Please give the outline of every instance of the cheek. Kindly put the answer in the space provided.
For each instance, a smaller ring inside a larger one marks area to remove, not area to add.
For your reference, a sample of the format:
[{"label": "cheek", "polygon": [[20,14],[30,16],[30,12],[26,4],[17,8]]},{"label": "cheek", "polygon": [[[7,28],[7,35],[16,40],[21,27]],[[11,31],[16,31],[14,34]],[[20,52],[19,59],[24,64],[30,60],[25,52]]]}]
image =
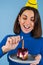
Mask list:
[{"label": "cheek", "polygon": [[20,20],[20,25],[23,25],[25,23],[23,19]]},{"label": "cheek", "polygon": [[31,26],[32,27],[34,28],[34,23],[32,21]]}]

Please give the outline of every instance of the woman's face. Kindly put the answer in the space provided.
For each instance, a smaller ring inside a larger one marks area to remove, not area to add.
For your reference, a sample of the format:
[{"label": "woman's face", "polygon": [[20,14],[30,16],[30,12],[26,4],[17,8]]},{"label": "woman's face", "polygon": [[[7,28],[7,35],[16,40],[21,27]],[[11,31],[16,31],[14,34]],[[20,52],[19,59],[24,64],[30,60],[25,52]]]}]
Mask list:
[{"label": "woman's face", "polygon": [[22,13],[21,17],[19,14],[19,21],[21,29],[24,33],[28,33],[32,31],[34,27],[34,12],[31,10],[26,10]]}]

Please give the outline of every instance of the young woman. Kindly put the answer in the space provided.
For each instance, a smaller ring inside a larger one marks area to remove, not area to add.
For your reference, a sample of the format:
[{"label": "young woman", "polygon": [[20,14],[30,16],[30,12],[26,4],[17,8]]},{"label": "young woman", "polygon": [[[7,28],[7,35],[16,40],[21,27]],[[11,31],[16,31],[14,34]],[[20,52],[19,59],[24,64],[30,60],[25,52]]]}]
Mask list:
[{"label": "young woman", "polygon": [[[42,29],[41,29],[41,20],[40,20],[40,16],[39,13],[37,9],[31,7],[23,7],[20,11],[16,19],[15,24],[14,24],[14,29],[13,29],[15,34],[14,35],[8,35],[2,40],[0,44],[0,59],[4,54],[8,53],[7,59],[8,58],[9,65],[14,65],[15,64],[15,65],[23,65],[23,64],[20,64],[12,61],[9,59],[9,55],[14,54],[14,53],[17,53],[18,48],[21,47],[21,42],[20,41],[21,36],[23,36],[24,39],[24,43],[25,43],[25,48],[28,48],[29,54],[31,54],[31,55],[36,55],[35,59],[37,61],[36,63],[35,62],[33,64],[30,64],[30,65],[43,65],[43,38],[41,36],[42,35]],[[29,64],[28,65],[29,65]]]}]

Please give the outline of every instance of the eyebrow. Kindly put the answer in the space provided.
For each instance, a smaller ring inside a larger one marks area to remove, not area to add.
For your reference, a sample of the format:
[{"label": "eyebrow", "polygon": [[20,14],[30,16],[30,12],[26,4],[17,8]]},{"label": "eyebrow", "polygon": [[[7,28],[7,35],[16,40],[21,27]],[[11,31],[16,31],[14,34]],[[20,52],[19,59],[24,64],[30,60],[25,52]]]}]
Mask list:
[{"label": "eyebrow", "polygon": [[27,18],[27,16],[23,14],[23,16],[26,16]]},{"label": "eyebrow", "polygon": [[30,17],[33,18],[34,18],[34,16]]},{"label": "eyebrow", "polygon": [[[27,15],[24,14],[22,15],[27,17]],[[34,18],[34,16],[30,17],[33,18]]]}]

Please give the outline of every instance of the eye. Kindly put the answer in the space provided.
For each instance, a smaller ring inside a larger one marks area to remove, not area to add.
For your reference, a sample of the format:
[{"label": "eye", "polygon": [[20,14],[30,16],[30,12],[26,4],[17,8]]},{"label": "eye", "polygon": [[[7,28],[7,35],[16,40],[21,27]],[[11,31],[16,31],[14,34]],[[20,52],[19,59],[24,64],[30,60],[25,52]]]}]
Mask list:
[{"label": "eye", "polygon": [[26,20],[28,19],[23,17],[24,20]]},{"label": "eye", "polygon": [[31,21],[34,21],[34,19],[31,19]]},{"label": "eye", "polygon": [[34,21],[34,18],[29,19],[32,21]]},{"label": "eye", "polygon": [[27,15],[23,14],[23,19],[26,20],[27,20]]}]

